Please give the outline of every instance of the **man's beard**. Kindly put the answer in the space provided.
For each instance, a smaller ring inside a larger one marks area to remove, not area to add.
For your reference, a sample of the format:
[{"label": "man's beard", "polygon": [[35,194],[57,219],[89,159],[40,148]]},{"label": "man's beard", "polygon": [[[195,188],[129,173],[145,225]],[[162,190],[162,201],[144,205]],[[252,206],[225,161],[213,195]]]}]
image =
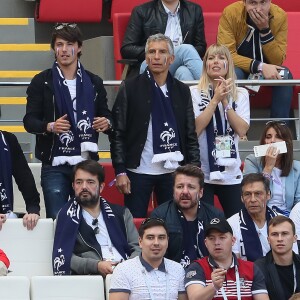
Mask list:
[{"label": "man's beard", "polygon": [[97,206],[99,201],[99,195],[98,193],[95,195],[91,195],[91,193],[89,197],[82,197],[79,195],[75,197],[75,199],[79,205],[80,204],[83,207],[92,208]]}]

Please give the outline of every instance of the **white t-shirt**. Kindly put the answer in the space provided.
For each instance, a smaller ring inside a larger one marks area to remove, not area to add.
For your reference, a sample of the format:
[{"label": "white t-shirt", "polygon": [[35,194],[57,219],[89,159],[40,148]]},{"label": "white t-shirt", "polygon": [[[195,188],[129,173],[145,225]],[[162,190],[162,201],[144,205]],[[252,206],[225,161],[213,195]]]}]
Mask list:
[{"label": "white t-shirt", "polygon": [[[234,134],[234,141],[237,154],[236,163],[230,167],[226,167],[224,172],[226,175],[223,181],[218,180],[218,181],[209,179],[210,173],[208,154],[207,137],[206,130],[203,131],[198,138],[198,140],[200,147],[200,151],[201,169],[203,170],[205,177],[205,182],[207,183],[225,185],[239,184],[242,179],[242,173],[240,169],[241,162],[238,150],[238,144],[239,138],[237,134]],[[235,101],[235,111],[246,123],[250,124],[250,116],[249,95],[247,90],[243,88],[238,87],[238,100]],[[201,115],[200,106],[202,106],[202,100],[200,91],[197,86],[191,86],[190,88],[191,92],[195,117],[196,118]],[[225,124],[224,111],[222,103],[218,104],[223,125]]]},{"label": "white t-shirt", "polygon": [[73,111],[75,122],[76,124],[77,120],[77,116],[76,103],[76,78],[71,80],[66,80],[67,84],[70,94],[73,104]]},{"label": "white t-shirt", "polygon": [[99,233],[95,235],[98,242],[101,247],[102,254],[103,258],[103,260],[107,260],[117,262],[119,262],[124,259],[113,245],[110,238],[105,221],[104,221],[102,212],[100,212],[100,213],[97,219],[98,219],[98,224],[94,225],[92,223],[94,219],[87,211],[83,209],[82,211],[83,217],[88,225],[94,230],[97,226],[99,229]]},{"label": "white t-shirt", "polygon": [[[142,150],[140,165],[135,169],[128,169],[131,171],[139,174],[158,175],[170,173],[174,171],[175,170],[169,169],[164,168],[164,163],[166,162],[162,162],[152,163],[152,159],[154,155],[153,148],[152,126],[152,116],[150,116],[149,126],[148,127],[147,138],[144,147],[143,152]],[[160,87],[165,96],[166,96],[167,92],[167,88],[166,84]],[[166,101],[170,101],[170,99],[166,97]]]},{"label": "white t-shirt", "polygon": [[[117,292],[124,292],[130,294],[129,300],[163,300],[167,299],[172,300],[178,299],[178,293],[185,293],[184,282],[185,273],[183,267],[178,263],[168,259],[164,258],[165,271],[156,269],[149,270],[142,264],[139,256],[128,260],[116,266],[111,279],[110,293]],[[166,291],[169,290],[169,298],[166,297]],[[153,296],[153,298],[150,297],[150,292]]]}]

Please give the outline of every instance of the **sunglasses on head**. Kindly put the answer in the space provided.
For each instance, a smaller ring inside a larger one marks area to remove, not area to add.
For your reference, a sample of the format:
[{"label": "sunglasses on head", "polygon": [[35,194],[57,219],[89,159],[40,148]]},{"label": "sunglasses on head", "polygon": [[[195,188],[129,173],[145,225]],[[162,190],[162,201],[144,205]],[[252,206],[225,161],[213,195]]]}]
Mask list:
[{"label": "sunglasses on head", "polygon": [[152,221],[157,221],[163,224],[165,224],[165,221],[164,220],[160,218],[155,218],[156,217],[152,218],[148,218],[144,219],[141,223],[141,225],[145,225]]},{"label": "sunglasses on head", "polygon": [[59,23],[55,25],[54,28],[56,30],[60,30],[66,27],[70,27],[70,28],[74,29],[78,26],[77,25],[76,23]]},{"label": "sunglasses on head", "polygon": [[265,124],[268,125],[280,125],[285,126],[288,124],[284,121],[269,121]]}]

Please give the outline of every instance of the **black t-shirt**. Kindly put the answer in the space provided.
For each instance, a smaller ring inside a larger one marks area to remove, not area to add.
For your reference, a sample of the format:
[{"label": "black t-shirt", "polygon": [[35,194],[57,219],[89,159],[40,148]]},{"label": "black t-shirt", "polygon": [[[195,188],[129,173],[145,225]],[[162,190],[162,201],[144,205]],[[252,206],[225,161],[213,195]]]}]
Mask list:
[{"label": "black t-shirt", "polygon": [[[279,277],[283,290],[284,296],[286,297],[282,300],[287,299],[285,300],[289,299],[294,292],[294,278],[293,265],[285,266],[280,266],[275,264]],[[298,287],[295,292],[298,292],[298,288],[299,289]]]}]

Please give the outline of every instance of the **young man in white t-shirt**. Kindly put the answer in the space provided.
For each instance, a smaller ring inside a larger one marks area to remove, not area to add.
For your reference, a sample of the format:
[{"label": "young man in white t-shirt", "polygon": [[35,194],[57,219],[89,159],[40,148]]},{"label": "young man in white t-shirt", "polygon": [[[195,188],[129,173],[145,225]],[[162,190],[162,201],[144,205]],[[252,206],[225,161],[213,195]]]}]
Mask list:
[{"label": "young man in white t-shirt", "polygon": [[116,267],[112,276],[109,300],[118,300],[163,299],[174,299],[185,300],[187,298],[184,286],[184,277],[185,273],[183,268],[180,264],[165,258],[164,256],[168,246],[168,232],[165,223],[162,219],[154,218],[148,218],[143,221],[139,230],[139,242],[142,252],[140,256],[124,262]]}]

